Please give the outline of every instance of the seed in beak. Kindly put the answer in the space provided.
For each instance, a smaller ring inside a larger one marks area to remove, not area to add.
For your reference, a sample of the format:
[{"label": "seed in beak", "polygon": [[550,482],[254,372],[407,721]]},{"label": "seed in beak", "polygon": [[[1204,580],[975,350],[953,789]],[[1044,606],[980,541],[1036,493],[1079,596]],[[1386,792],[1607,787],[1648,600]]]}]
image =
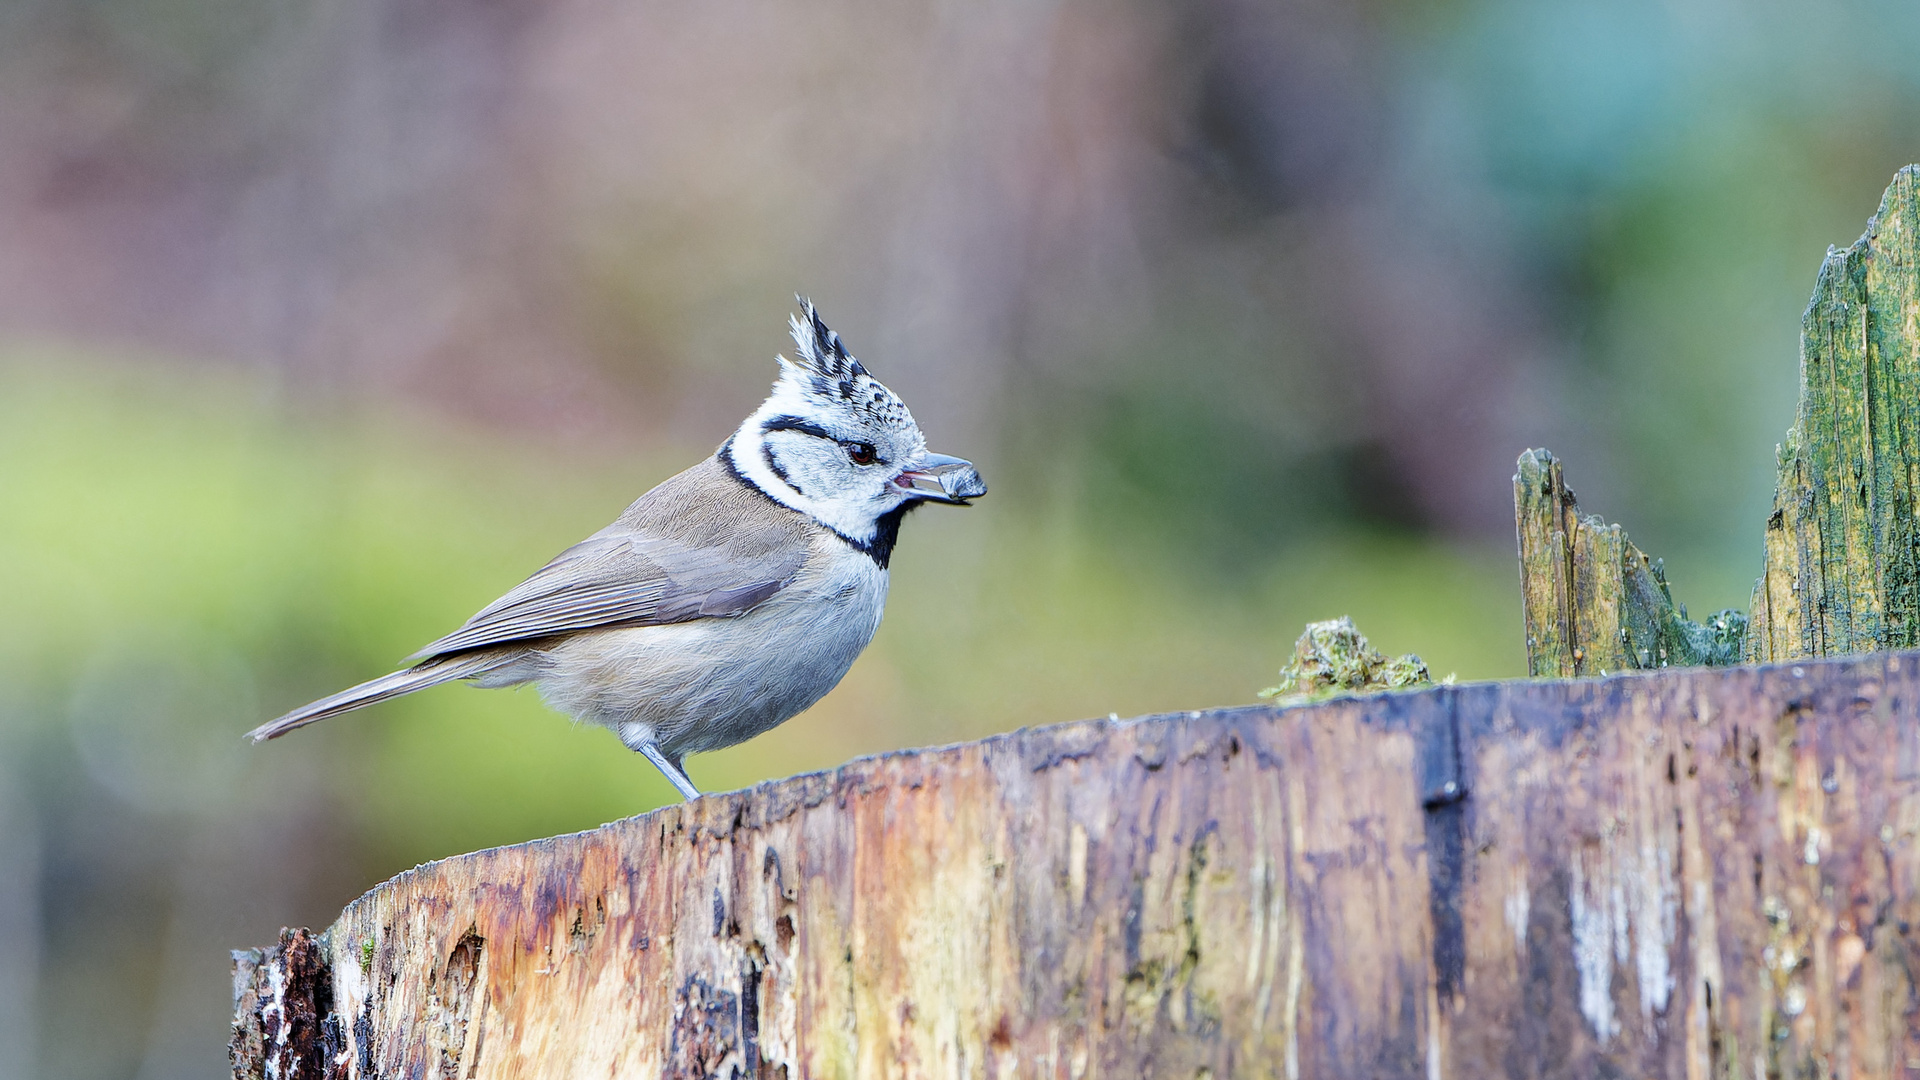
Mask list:
[{"label": "seed in beak", "polygon": [[[910,491],[933,492],[943,492],[937,477],[925,472],[916,470],[911,470],[901,473],[893,482],[902,489]],[[931,486],[921,487],[922,482]]]}]

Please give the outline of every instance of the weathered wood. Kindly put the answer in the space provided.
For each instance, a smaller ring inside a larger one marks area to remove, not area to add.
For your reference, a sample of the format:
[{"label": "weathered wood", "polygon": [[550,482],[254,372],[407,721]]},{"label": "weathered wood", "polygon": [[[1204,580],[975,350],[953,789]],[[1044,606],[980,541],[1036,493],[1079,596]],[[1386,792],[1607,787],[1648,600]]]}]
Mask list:
[{"label": "weathered wood", "polygon": [[[1908,653],[1764,668],[1670,670],[1584,681],[1489,684],[1031,730],[955,747],[897,754],[668,808],[583,833],[454,858],[408,871],[353,903],[319,940],[328,965],[301,971],[294,936],[239,969],[238,1076],[760,1076],[1281,1077],[1906,1076],[1920,1061],[1920,656]],[[269,1074],[258,1054],[288,1015],[313,1015],[320,1051]]]},{"label": "weathered wood", "polygon": [[1724,611],[1697,625],[1673,604],[1659,564],[1633,547],[1619,527],[1579,515],[1551,453],[1529,450],[1520,460],[1514,486],[1531,673],[1564,676],[1679,664],[1766,662],[1920,646],[1920,528],[1913,509],[1920,484],[1920,213],[1920,165],[1898,172],[1864,235],[1847,250],[1829,249],[1803,322],[1797,419],[1776,454],[1779,476],[1771,515],[1766,523],[1763,566],[1747,615]]},{"label": "weathered wood", "polygon": [[300,1080],[342,1074],[327,1069],[337,1056],[342,1042],[338,1014],[333,1010],[331,964],[322,947],[306,929],[284,930],[276,946],[233,953],[236,1020],[228,1051],[239,1075],[245,1062],[248,1075],[279,1080]]},{"label": "weathered wood", "polygon": [[1754,592],[1747,658],[1762,661],[1912,647],[1920,642],[1920,534],[1914,512],[1916,486],[1920,486],[1920,235],[1920,166],[1908,166],[1897,175],[1863,236],[1846,251],[1830,249],[1802,324],[1801,389],[1796,422],[1778,452],[1779,480],[1765,535],[1765,568]]},{"label": "weathered wood", "polygon": [[1513,479],[1530,675],[1537,677],[1570,677],[1674,666],[1725,665],[1739,661],[1747,617],[1736,611],[1722,611],[1697,624],[1673,600],[1661,565],[1632,544],[1621,527],[1580,513],[1574,493],[1566,486],[1560,462],[1550,452],[1539,448],[1522,454]]}]

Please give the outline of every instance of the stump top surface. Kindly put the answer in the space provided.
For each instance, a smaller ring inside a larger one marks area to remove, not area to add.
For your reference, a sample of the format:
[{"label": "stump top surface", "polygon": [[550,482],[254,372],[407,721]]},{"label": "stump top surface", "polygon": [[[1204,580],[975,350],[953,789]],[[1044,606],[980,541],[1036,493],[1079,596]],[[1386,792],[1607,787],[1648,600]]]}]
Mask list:
[{"label": "stump top surface", "polygon": [[1280,708],[1258,706],[1030,729],[962,745],[896,753],[657,810],[585,832],[455,857],[409,870],[353,902],[320,942],[330,966],[313,1056],[371,1077],[431,1066],[434,1075],[861,1076],[902,1074],[1372,1076],[1710,1075],[1845,1061],[1854,1076],[1895,1075],[1920,1053],[1920,998],[1906,972],[1919,970],[1920,882],[1920,654],[1894,654],[1758,668],[1672,670],[1579,681],[1469,684]]}]

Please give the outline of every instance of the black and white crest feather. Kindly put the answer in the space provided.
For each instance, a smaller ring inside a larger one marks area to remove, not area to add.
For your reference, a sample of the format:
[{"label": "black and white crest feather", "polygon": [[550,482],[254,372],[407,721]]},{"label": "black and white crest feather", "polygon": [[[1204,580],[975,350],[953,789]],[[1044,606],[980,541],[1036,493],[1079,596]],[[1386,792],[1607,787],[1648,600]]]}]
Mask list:
[{"label": "black and white crest feather", "polygon": [[790,331],[796,346],[797,362],[779,356],[784,379],[823,406],[848,408],[864,412],[878,423],[912,423],[906,407],[889,389],[872,377],[859,360],[848,353],[838,334],[825,324],[813,303],[804,296],[795,296],[802,313],[790,317]]},{"label": "black and white crest feather", "polygon": [[838,334],[827,326],[810,300],[797,294],[795,298],[802,309],[802,314],[790,317],[791,334],[795,342],[799,358],[821,377],[832,382],[849,383],[856,377],[868,374],[859,361],[848,354]]}]

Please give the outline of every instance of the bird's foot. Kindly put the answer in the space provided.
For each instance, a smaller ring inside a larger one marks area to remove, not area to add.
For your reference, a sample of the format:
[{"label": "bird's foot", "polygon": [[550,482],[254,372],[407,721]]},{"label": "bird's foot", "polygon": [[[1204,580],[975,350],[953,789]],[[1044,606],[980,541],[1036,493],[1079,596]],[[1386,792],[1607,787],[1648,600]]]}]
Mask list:
[{"label": "bird's foot", "polygon": [[702,794],[693,784],[683,771],[679,759],[670,756],[653,744],[647,743],[635,748],[652,762],[687,800],[699,798]]}]

